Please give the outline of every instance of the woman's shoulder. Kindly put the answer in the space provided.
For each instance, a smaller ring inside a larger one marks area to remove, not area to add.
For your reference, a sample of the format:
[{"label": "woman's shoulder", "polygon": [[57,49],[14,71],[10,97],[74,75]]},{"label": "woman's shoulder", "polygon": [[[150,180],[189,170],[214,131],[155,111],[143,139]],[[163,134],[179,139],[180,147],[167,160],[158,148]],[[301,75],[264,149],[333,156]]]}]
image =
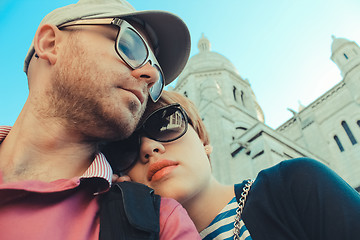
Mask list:
[{"label": "woman's shoulder", "polygon": [[264,176],[268,178],[275,179],[279,178],[279,180],[298,179],[302,179],[310,177],[313,178],[315,173],[316,176],[327,175],[333,175],[334,173],[329,167],[319,161],[313,159],[307,158],[294,158],[296,159],[285,160],[267,169],[261,171],[258,176],[260,178]]},{"label": "woman's shoulder", "polygon": [[280,166],[285,167],[311,167],[322,168],[327,166],[323,163],[317,160],[305,157],[301,157],[303,158],[297,158],[286,160],[283,161],[279,163]]},{"label": "woman's shoulder", "polygon": [[[316,160],[308,158],[295,158],[297,159],[285,160],[269,168],[263,170],[259,172],[251,188],[250,193],[255,197],[263,198],[265,196],[281,194],[293,192],[301,192],[305,188],[309,190],[314,190],[315,185],[319,186],[323,184],[327,185],[331,182],[336,182],[343,181],[337,174],[324,164]],[[235,192],[241,190],[246,182],[245,180],[243,183],[235,185]]]},{"label": "woman's shoulder", "polygon": [[261,171],[258,175],[254,184],[259,189],[268,188],[266,189],[271,189],[271,192],[284,194],[284,192],[291,193],[295,196],[308,193],[309,195],[320,192],[325,193],[333,192],[333,189],[341,189],[345,192],[350,192],[354,191],[350,185],[328,166],[321,162],[310,158],[298,158],[294,159],[283,161],[272,167]]}]

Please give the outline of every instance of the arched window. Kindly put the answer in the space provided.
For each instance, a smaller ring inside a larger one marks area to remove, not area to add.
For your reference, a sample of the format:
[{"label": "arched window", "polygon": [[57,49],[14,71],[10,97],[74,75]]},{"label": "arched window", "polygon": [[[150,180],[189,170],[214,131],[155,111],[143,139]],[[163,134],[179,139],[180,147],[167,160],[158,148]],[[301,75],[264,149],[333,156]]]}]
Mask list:
[{"label": "arched window", "polygon": [[338,146],[340,151],[343,152],[344,152],[344,149],[338,137],[337,137],[335,134],[334,139]]},{"label": "arched window", "polygon": [[357,142],[350,129],[345,121],[342,121],[341,125],[342,125],[350,140],[353,145],[355,145]]},{"label": "arched window", "polygon": [[233,88],[233,96],[235,101],[237,101],[237,95],[236,97],[237,93],[237,89],[234,85]]},{"label": "arched window", "polygon": [[360,120],[358,120],[357,123],[360,128]]},{"label": "arched window", "polygon": [[241,100],[244,106],[245,106],[244,97],[244,93],[245,92],[241,91]]}]

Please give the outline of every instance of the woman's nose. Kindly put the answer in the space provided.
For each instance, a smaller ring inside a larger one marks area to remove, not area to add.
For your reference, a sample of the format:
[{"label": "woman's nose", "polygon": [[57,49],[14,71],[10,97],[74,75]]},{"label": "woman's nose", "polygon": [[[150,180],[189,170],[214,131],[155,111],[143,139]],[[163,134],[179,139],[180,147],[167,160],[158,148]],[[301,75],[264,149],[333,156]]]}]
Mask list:
[{"label": "woman's nose", "polygon": [[162,143],[151,139],[146,137],[142,137],[141,140],[140,155],[141,161],[145,162],[145,163],[149,161],[149,160],[152,156],[161,154],[165,152],[165,148],[163,144]]}]

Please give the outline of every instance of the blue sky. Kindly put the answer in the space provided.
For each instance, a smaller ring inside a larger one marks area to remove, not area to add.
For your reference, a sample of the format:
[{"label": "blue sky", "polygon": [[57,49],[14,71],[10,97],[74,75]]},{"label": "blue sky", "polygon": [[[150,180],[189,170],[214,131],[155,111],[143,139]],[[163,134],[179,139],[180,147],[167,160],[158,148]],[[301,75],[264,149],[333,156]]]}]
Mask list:
[{"label": "blue sky", "polygon": [[[198,54],[197,43],[203,33],[211,41],[212,50],[223,55],[233,63],[242,77],[249,80],[257,99],[265,114],[265,123],[274,129],[293,116],[286,108],[297,110],[300,102],[306,106],[341,80],[340,72],[337,67],[330,59],[331,51],[332,35],[360,43],[360,0],[254,0],[250,1],[240,0],[185,0],[181,1],[161,0],[130,0],[129,2],[138,10],[158,9],[173,12],[181,17],[187,24],[190,30],[192,41],[191,56]],[[1,74],[0,85],[0,125],[13,125],[28,95],[26,75],[22,72],[24,58],[40,21],[50,11],[61,6],[77,2],[76,0],[0,0],[0,46],[1,50],[0,67]]]}]

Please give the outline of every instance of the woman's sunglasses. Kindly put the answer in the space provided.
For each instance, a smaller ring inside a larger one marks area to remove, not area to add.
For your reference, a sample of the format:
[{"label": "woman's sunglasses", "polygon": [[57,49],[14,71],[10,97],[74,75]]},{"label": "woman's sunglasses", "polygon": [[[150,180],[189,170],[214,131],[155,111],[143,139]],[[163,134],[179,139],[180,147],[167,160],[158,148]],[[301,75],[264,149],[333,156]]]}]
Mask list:
[{"label": "woman's sunglasses", "polygon": [[154,85],[149,89],[149,94],[154,103],[157,101],[161,95],[165,84],[165,80],[164,75],[160,66],[149,46],[141,35],[134,27],[124,20],[117,18],[106,18],[102,19],[91,19],[79,20],[66,23],[57,27],[60,29],[66,27],[81,25],[114,25],[120,27],[116,38],[115,45],[115,49],[117,53],[120,57],[127,65],[133,69],[137,69],[143,67],[148,61],[158,72],[158,78]]},{"label": "woman's sunglasses", "polygon": [[192,124],[185,111],[179,104],[172,104],[158,109],[148,116],[140,127],[127,139],[106,144],[101,151],[106,157],[115,172],[124,172],[132,167],[136,162],[140,150],[141,140],[141,136],[144,136],[159,142],[170,142],[181,138],[187,131],[188,127],[188,123]]}]

